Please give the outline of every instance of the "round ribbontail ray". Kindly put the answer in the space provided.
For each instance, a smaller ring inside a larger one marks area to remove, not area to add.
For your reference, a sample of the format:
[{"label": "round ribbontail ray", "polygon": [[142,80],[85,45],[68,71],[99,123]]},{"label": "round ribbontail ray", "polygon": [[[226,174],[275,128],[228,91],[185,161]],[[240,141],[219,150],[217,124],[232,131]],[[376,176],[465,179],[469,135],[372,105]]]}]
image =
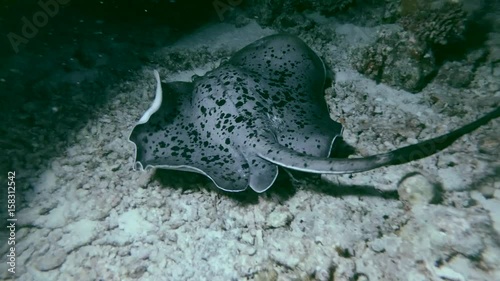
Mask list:
[{"label": "round ribbontail ray", "polygon": [[429,156],[443,150],[460,137],[473,131],[479,127],[500,116],[500,107],[477,120],[447,134],[388,152],[367,157],[343,159],[329,158],[335,139],[342,135],[342,126],[331,119],[323,92],[331,79],[330,72],[317,54],[295,35],[277,34],[262,38],[238,51],[226,62],[202,77],[197,77],[191,82],[173,82],[162,84],[156,70],[156,95],[151,107],[144,113],[131,132],[129,139],[135,146],[135,167],[142,169],[148,167],[196,172],[203,174],[212,180],[217,187],[225,191],[238,192],[250,187],[257,192],[265,192],[274,182],[278,173],[278,166],[288,169],[314,173],[340,174],[362,172],[384,166],[403,164]]}]

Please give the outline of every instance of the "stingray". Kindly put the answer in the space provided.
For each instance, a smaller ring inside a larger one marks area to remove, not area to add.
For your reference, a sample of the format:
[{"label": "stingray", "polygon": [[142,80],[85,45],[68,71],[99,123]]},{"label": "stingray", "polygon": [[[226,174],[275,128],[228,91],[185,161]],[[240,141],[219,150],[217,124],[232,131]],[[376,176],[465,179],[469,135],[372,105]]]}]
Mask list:
[{"label": "stingray", "polygon": [[324,97],[324,91],[331,83],[333,76],[318,55],[297,37],[283,33],[262,38],[236,52],[230,59],[202,77],[194,77],[192,82],[179,82],[161,83],[158,71],[154,71],[157,85],[155,98],[150,108],[144,113],[131,132],[129,139],[135,146],[134,169],[155,168],[188,171],[200,173],[210,178],[218,188],[231,192],[243,191],[249,187],[259,193],[267,190],[274,182],[278,174],[278,167],[311,173],[341,174],[362,172],[385,166],[404,164],[429,156],[444,149],[460,137],[469,133],[500,115],[500,107],[469,124],[444,135],[388,152],[361,158],[330,158],[336,138],[342,137],[342,125],[332,120]]}]

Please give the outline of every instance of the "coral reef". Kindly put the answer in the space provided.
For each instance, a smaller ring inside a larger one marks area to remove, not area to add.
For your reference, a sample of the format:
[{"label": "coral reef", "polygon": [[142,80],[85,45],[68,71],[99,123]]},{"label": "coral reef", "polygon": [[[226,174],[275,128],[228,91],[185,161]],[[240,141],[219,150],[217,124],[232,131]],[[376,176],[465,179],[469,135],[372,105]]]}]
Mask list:
[{"label": "coral reef", "polygon": [[468,15],[464,9],[462,1],[457,1],[445,0],[441,1],[429,0],[401,0],[401,15],[400,24],[406,29],[415,33],[418,38],[432,44],[446,45],[453,41],[463,39]]},{"label": "coral reef", "polygon": [[446,63],[442,65],[436,77],[436,80],[443,82],[448,85],[455,88],[463,88],[469,85],[472,80],[474,76],[474,71],[473,66],[462,62],[454,61],[446,62]]},{"label": "coral reef", "polygon": [[364,48],[359,49],[355,51],[354,66],[359,72],[368,76],[379,83],[381,82],[404,89],[411,92],[417,92],[425,86],[436,70],[436,65],[431,51],[425,43],[415,39],[411,34],[403,31],[391,31],[387,30],[379,33],[378,38],[374,44]]}]

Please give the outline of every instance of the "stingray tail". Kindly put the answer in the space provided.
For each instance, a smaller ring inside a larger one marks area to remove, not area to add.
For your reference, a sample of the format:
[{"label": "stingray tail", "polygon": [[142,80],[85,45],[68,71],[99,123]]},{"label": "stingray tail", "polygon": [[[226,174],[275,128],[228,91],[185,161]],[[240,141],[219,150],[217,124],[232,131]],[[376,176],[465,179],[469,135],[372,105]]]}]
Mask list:
[{"label": "stingray tail", "polygon": [[343,174],[361,172],[370,170],[384,166],[399,165],[427,157],[436,153],[446,148],[459,138],[469,133],[486,124],[493,119],[500,117],[500,107],[473,122],[466,125],[447,134],[385,153],[362,158],[339,159],[331,158],[321,158],[302,154],[276,143],[264,144],[258,154],[260,157],[278,165],[294,170],[312,173],[339,174]]}]

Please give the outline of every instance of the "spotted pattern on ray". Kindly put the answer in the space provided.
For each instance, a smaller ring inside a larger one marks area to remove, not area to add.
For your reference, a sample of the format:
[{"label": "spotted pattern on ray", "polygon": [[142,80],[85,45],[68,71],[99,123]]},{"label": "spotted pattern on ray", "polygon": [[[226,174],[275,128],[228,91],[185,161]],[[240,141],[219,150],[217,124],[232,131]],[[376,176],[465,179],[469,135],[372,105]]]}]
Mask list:
[{"label": "spotted pattern on ray", "polygon": [[[173,82],[161,86],[159,75],[155,72],[157,83],[156,97],[152,105],[144,114],[134,128],[129,138],[136,148],[136,164],[139,168],[148,167],[193,171],[206,175],[220,188],[227,191],[243,191],[249,186],[256,192],[264,192],[274,183],[278,172],[277,166],[305,172],[340,174],[361,172],[384,166],[403,164],[429,156],[446,148],[459,138],[500,116],[500,107],[480,118],[447,134],[388,152],[362,158],[336,159],[328,158],[334,139],[342,133],[341,125],[331,120],[323,95],[326,84],[331,78],[320,58],[303,42],[295,36],[278,34],[263,38],[242,49],[224,64],[191,82]],[[162,87],[167,92],[163,98]]]},{"label": "spotted pattern on ray", "polygon": [[298,38],[288,35],[274,35],[259,40],[237,52],[229,61],[202,77],[198,77],[191,83],[184,83],[180,88],[180,81],[164,85],[164,99],[158,111],[153,114],[148,122],[135,127],[130,138],[137,146],[137,161],[144,167],[149,165],[155,167],[193,171],[205,174],[212,179],[217,186],[228,191],[241,191],[249,186],[257,192],[263,192],[272,185],[278,172],[277,166],[259,157],[253,149],[266,142],[275,142],[302,153],[314,156],[328,156],[334,138],[340,134],[341,126],[330,119],[323,95],[326,77],[325,67],[317,55],[304,43]]}]

